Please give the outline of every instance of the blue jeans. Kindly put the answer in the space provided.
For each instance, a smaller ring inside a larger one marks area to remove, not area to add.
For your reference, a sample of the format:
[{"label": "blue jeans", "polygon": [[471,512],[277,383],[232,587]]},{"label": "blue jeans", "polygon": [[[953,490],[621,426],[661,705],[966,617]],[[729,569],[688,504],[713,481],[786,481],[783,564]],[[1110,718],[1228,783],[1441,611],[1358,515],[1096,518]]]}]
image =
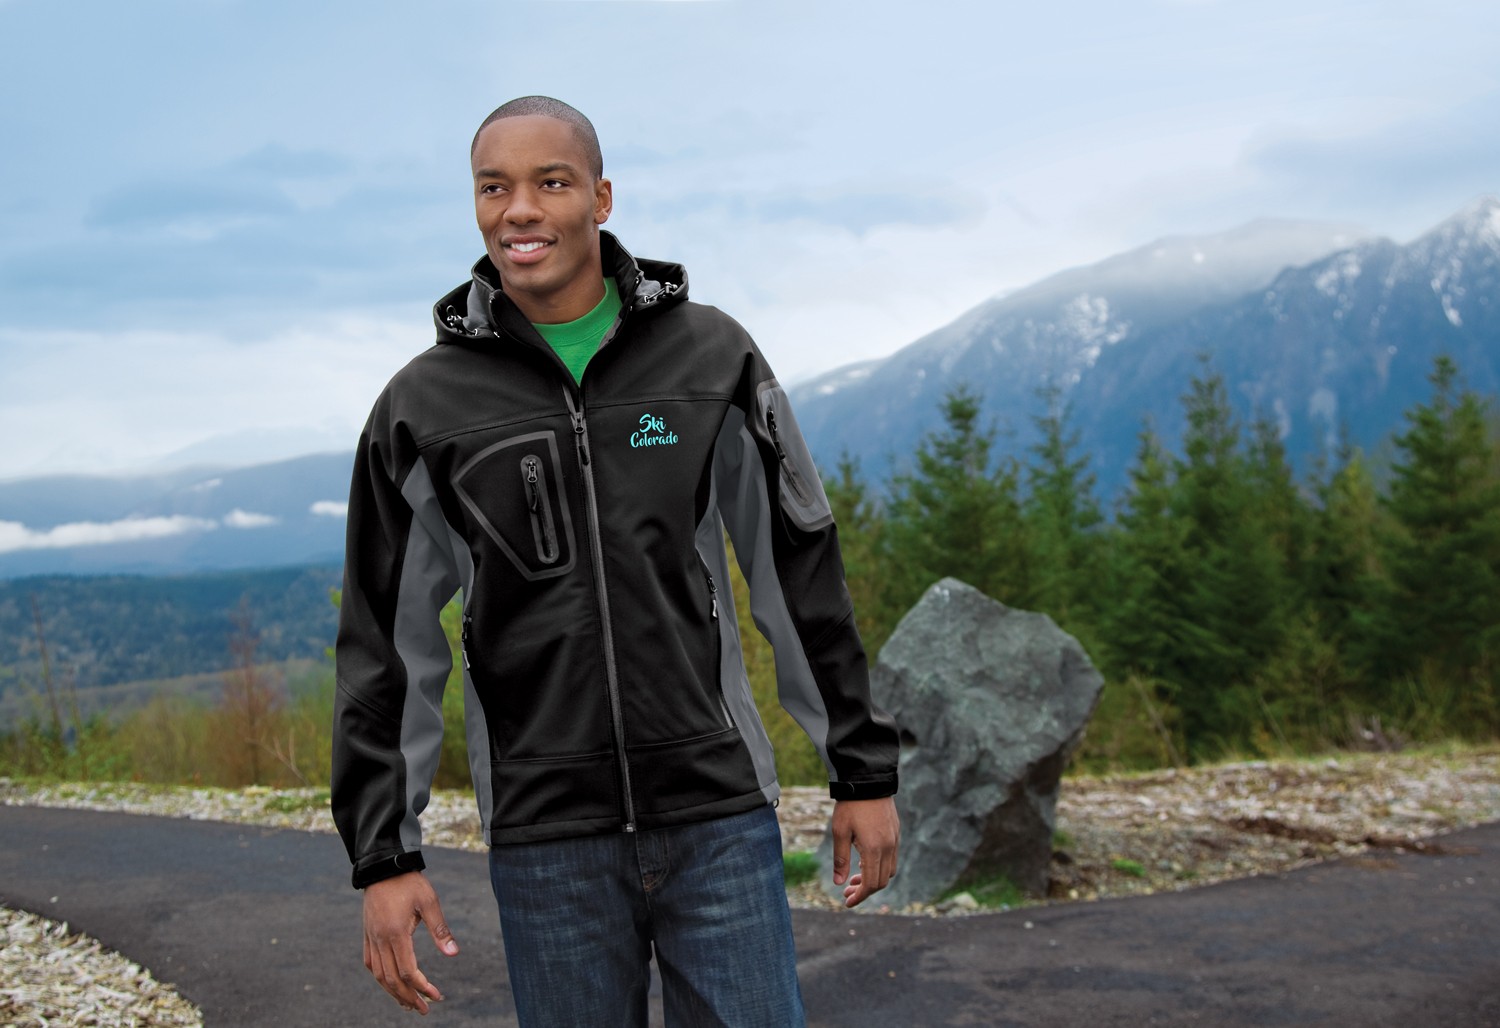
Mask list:
[{"label": "blue jeans", "polygon": [[686,826],[540,843],[495,846],[490,849],[491,880],[499,907],[508,970],[520,1023],[524,1027],[646,1026],[650,958],[654,948],[667,1025],[779,1028],[804,1025],[790,917],[784,891],[780,836],[774,809],[767,806],[748,813]]}]

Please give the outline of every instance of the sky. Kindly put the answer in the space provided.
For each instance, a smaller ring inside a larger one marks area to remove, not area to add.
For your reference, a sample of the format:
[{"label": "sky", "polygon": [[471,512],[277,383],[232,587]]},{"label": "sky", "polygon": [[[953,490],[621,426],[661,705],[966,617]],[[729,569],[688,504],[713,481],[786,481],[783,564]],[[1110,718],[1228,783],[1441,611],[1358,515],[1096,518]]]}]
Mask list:
[{"label": "sky", "polygon": [[529,92],[559,96],[597,125],[616,205],[608,226],[634,254],[685,263],[693,298],[725,309],[749,328],[784,383],[897,350],[991,296],[1168,236],[1222,231],[1261,216],[1342,222],[1405,242],[1500,185],[1500,5],[1488,0],[1088,0],[1039,4],[890,0],[435,0],[431,3],[256,0],[0,0],[0,475],[0,480],[66,472],[128,473],[351,449],[372,401],[390,374],[432,342],[431,303],[463,280],[483,248],[474,225],[467,148],[475,126],[500,102]]}]

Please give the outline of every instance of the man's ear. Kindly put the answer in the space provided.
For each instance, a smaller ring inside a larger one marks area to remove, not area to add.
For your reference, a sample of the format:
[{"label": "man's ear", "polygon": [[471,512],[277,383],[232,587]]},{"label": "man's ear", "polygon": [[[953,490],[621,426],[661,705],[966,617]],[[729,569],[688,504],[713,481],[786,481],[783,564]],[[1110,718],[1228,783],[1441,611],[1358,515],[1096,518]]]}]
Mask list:
[{"label": "man's ear", "polygon": [[595,225],[602,225],[607,221],[612,211],[612,182],[606,178],[601,178],[595,185]]}]

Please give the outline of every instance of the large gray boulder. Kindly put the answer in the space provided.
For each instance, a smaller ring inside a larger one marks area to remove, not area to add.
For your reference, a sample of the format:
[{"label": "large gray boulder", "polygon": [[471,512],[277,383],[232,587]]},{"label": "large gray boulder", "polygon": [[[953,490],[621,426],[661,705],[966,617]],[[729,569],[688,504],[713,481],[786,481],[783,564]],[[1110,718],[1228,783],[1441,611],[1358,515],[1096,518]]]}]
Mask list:
[{"label": "large gray boulder", "polygon": [[[875,702],[894,715],[901,729],[900,788],[896,799],[902,822],[902,841],[898,874],[878,900],[896,906],[933,901],[946,892],[1003,875],[1030,896],[1046,895],[1059,779],[1101,694],[1102,678],[1078,642],[1043,614],[1009,608],[956,579],[946,578],[931,587],[898,625],[873,668],[871,686]],[[823,867],[831,867],[831,839],[825,839],[819,855]]]}]

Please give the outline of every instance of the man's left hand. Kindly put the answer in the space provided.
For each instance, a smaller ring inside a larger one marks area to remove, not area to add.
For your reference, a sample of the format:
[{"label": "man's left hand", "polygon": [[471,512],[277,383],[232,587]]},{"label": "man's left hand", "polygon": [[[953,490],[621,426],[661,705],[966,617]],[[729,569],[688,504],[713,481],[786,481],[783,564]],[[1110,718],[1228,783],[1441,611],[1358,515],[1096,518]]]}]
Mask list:
[{"label": "man's left hand", "polygon": [[[832,817],[833,859],[833,884],[844,886],[845,906],[852,908],[886,886],[896,871],[901,823],[892,797],[878,799],[837,801]],[[859,856],[859,873],[850,874],[851,844]]]}]

